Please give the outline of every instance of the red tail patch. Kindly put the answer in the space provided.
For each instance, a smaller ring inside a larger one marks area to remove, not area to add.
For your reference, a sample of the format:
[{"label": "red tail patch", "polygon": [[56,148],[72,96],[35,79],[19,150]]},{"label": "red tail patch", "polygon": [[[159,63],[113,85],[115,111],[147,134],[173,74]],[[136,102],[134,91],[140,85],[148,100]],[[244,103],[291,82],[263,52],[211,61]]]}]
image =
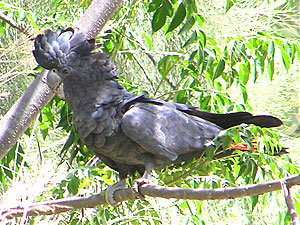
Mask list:
[{"label": "red tail patch", "polygon": [[232,143],[230,146],[231,149],[234,150],[249,151],[257,150],[257,143],[252,143],[252,147],[251,148],[245,144],[240,143],[236,144],[237,143]]}]

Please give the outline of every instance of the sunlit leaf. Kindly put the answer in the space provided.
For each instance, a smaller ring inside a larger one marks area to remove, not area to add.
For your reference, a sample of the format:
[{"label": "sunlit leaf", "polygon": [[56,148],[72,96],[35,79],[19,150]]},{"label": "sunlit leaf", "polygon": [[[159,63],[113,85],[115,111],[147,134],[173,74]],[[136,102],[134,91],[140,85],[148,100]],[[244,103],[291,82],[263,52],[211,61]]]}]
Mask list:
[{"label": "sunlit leaf", "polygon": [[258,202],[258,195],[253,195],[249,197],[251,198],[251,210],[253,211]]},{"label": "sunlit leaf", "polygon": [[203,25],[205,21],[204,17],[202,15],[198,14],[197,15],[196,13],[195,18],[197,22],[200,27],[203,27]]},{"label": "sunlit leaf", "polygon": [[211,99],[211,95],[209,95],[205,96],[205,97],[200,99],[200,105],[201,109],[204,109],[208,106]]},{"label": "sunlit leaf", "polygon": [[203,47],[200,41],[198,44],[198,55],[197,66],[198,66],[203,62],[204,58],[204,52]]},{"label": "sunlit leaf", "polygon": [[163,10],[164,9],[167,16],[170,17],[173,15],[173,9],[172,4],[168,1],[170,0],[164,0],[162,6]]},{"label": "sunlit leaf", "polygon": [[222,58],[218,63],[216,68],[215,71],[214,75],[213,80],[219,77],[223,72],[225,68],[225,62]]},{"label": "sunlit leaf", "polygon": [[164,9],[161,7],[157,9],[153,16],[152,23],[152,28],[153,32],[155,32],[162,28],[164,25],[166,21],[166,16],[167,16]]},{"label": "sunlit leaf", "polygon": [[226,4],[225,11],[226,12],[234,5],[234,1],[232,0],[226,0]]},{"label": "sunlit leaf", "polygon": [[298,61],[300,61],[300,48],[298,44],[296,43],[294,44],[295,50],[297,53]]},{"label": "sunlit leaf", "polygon": [[182,27],[179,32],[178,34],[181,35],[183,33],[190,31],[190,29],[194,26],[195,22],[195,20],[194,16],[191,16]]},{"label": "sunlit leaf", "polygon": [[205,33],[201,30],[199,32],[199,40],[202,44],[203,47],[207,46],[206,45],[206,37]]},{"label": "sunlit leaf", "polygon": [[186,14],[186,10],[184,5],[185,4],[181,3],[178,8],[168,28],[167,33],[172,31],[180,25],[185,18]]},{"label": "sunlit leaf", "polygon": [[161,5],[163,0],[153,0],[149,5],[148,12],[153,12],[158,9]]},{"label": "sunlit leaf", "polygon": [[182,103],[185,104],[187,100],[186,91],[187,90],[181,90],[177,93],[176,100],[178,103]]},{"label": "sunlit leaf", "polygon": [[88,7],[91,3],[91,1],[87,0],[81,0],[80,4],[78,5],[81,7]]},{"label": "sunlit leaf", "polygon": [[250,73],[249,68],[246,64],[242,63],[239,66],[239,76],[240,82],[244,85],[246,85],[248,83],[249,79],[249,77]]},{"label": "sunlit leaf", "polygon": [[[244,85],[242,84],[240,84],[240,88],[243,98],[244,103],[246,104],[248,101],[248,96],[247,91]],[[245,110],[245,109],[244,107],[241,111]]]},{"label": "sunlit leaf", "polygon": [[198,38],[197,33],[198,32],[194,31],[188,40],[184,43],[183,48],[184,48],[196,42],[197,40],[197,36]]},{"label": "sunlit leaf", "polygon": [[45,139],[47,136],[49,131],[48,127],[46,123],[42,123],[40,124],[40,128],[43,138]]},{"label": "sunlit leaf", "polygon": [[274,58],[275,49],[274,46],[274,42],[272,41],[270,41],[268,48],[268,57],[270,58]]},{"label": "sunlit leaf", "polygon": [[268,59],[267,61],[267,65],[270,82],[271,81],[273,80],[274,70],[274,59],[272,58],[273,59]]},{"label": "sunlit leaf", "polygon": [[190,54],[189,61],[193,61],[193,60],[197,54],[199,52],[196,50],[194,51]]},{"label": "sunlit leaf", "polygon": [[76,195],[77,194],[79,189],[80,181],[73,173],[70,177],[70,180],[67,186],[69,193],[74,194],[72,195]]},{"label": "sunlit leaf", "polygon": [[253,60],[253,71],[254,79],[254,83],[256,83],[258,77],[257,66],[257,60],[255,57]]},{"label": "sunlit leaf", "polygon": [[147,34],[143,33],[142,36],[146,41],[148,49],[150,52],[152,49],[152,43],[151,36],[150,38]]},{"label": "sunlit leaf", "polygon": [[281,49],[281,54],[283,63],[285,67],[285,68],[287,71],[288,73],[290,66],[290,58],[287,53],[286,53],[284,49]]}]

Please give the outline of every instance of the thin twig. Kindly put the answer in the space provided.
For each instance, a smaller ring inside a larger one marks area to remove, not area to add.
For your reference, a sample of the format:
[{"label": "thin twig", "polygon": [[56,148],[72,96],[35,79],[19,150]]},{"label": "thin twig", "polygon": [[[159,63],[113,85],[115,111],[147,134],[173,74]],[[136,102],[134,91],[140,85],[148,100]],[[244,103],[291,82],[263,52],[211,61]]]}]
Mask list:
[{"label": "thin twig", "polygon": [[0,19],[7,23],[11,26],[16,29],[20,32],[24,34],[28,37],[28,39],[32,40],[34,39],[33,35],[28,32],[23,26],[18,24],[11,18],[5,15],[1,12],[0,13]]},{"label": "thin twig", "polygon": [[291,196],[290,191],[287,185],[287,183],[286,181],[282,181],[281,184],[281,189],[284,195],[285,199],[289,212],[290,216],[291,216],[293,225],[298,225],[300,224],[299,221],[294,204]]},{"label": "thin twig", "polygon": [[139,66],[143,72],[146,78],[149,82],[154,92],[155,88],[155,87],[152,81],[145,70],[145,69],[141,64],[137,58],[136,59],[135,55],[132,55],[132,56],[135,60],[136,62]]},{"label": "thin twig", "polygon": [[193,167],[179,176],[166,183],[166,185],[169,185],[189,175],[194,171],[201,167],[208,162],[210,161],[207,158],[206,160],[200,163],[199,164],[199,160],[195,167]]}]

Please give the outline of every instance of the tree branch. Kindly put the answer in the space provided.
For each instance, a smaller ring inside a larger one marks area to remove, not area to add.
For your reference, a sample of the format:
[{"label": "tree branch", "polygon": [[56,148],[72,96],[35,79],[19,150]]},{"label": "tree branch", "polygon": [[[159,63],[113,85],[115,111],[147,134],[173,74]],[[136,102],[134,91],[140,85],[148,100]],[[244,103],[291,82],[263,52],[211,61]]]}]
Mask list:
[{"label": "tree branch", "polygon": [[111,16],[116,10],[122,1],[123,0],[94,0],[90,6],[86,11],[84,15],[81,20],[77,23],[77,26],[82,33],[86,34],[88,39],[93,38],[95,38],[99,32],[103,27],[109,19]]},{"label": "tree branch", "polygon": [[23,26],[18,24],[11,18],[5,15],[1,12],[0,13],[0,19],[7,23],[11,26],[16,29],[20,32],[24,34],[31,40],[33,39],[33,37]]},{"label": "tree branch", "polygon": [[[47,72],[43,71],[38,76],[34,82],[29,86],[23,95],[7,113],[0,122],[0,161],[4,157],[13,146],[21,135],[23,134],[30,124],[36,117],[44,106],[51,100],[54,94],[53,92],[46,83],[46,78]],[[103,27],[107,21],[114,12],[122,0],[115,1],[105,0],[94,0],[86,11],[77,25],[78,29],[90,38],[94,38]]]},{"label": "tree branch", "polygon": [[298,217],[296,213],[296,210],[292,199],[289,188],[286,182],[284,181],[282,181],[281,184],[281,189],[284,195],[289,212],[290,215],[293,223],[293,225],[299,225],[299,221]]},{"label": "tree branch", "polygon": [[[230,199],[255,195],[260,195],[269,192],[276,191],[281,189],[281,184],[284,183],[289,187],[296,185],[300,185],[300,174],[286,178],[269,182],[263,184],[249,185],[241,187],[231,188],[222,188],[206,190],[177,188],[171,187],[164,187],[148,184],[140,187],[141,194],[146,196],[166,198],[167,199],[173,198],[178,199],[201,200],[207,200]],[[58,200],[46,202],[36,203],[27,206],[5,209],[2,210],[0,217],[0,222],[9,219],[16,217],[21,217],[24,213],[28,216],[35,216],[56,214],[72,210],[86,208],[93,208],[102,204],[107,204],[103,193],[101,193],[88,197],[78,197]],[[135,199],[136,194],[134,192],[131,188],[125,188],[115,192],[114,197],[117,202],[120,202]]]}]

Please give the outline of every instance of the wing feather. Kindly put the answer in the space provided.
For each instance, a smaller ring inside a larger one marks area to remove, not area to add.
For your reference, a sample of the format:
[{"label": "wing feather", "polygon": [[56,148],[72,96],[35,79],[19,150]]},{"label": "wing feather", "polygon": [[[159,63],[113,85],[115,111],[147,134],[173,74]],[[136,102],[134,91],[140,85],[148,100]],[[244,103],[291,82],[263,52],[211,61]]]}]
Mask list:
[{"label": "wing feather", "polygon": [[176,160],[179,155],[191,152],[200,151],[204,149],[204,144],[209,140],[213,139],[219,132],[221,128],[212,123],[195,116],[189,115],[176,109],[175,105],[171,104],[165,104],[159,105],[143,103],[138,103],[130,108],[124,115],[122,121],[122,129],[125,134],[141,146],[148,152],[158,157],[166,158],[172,161]]}]

